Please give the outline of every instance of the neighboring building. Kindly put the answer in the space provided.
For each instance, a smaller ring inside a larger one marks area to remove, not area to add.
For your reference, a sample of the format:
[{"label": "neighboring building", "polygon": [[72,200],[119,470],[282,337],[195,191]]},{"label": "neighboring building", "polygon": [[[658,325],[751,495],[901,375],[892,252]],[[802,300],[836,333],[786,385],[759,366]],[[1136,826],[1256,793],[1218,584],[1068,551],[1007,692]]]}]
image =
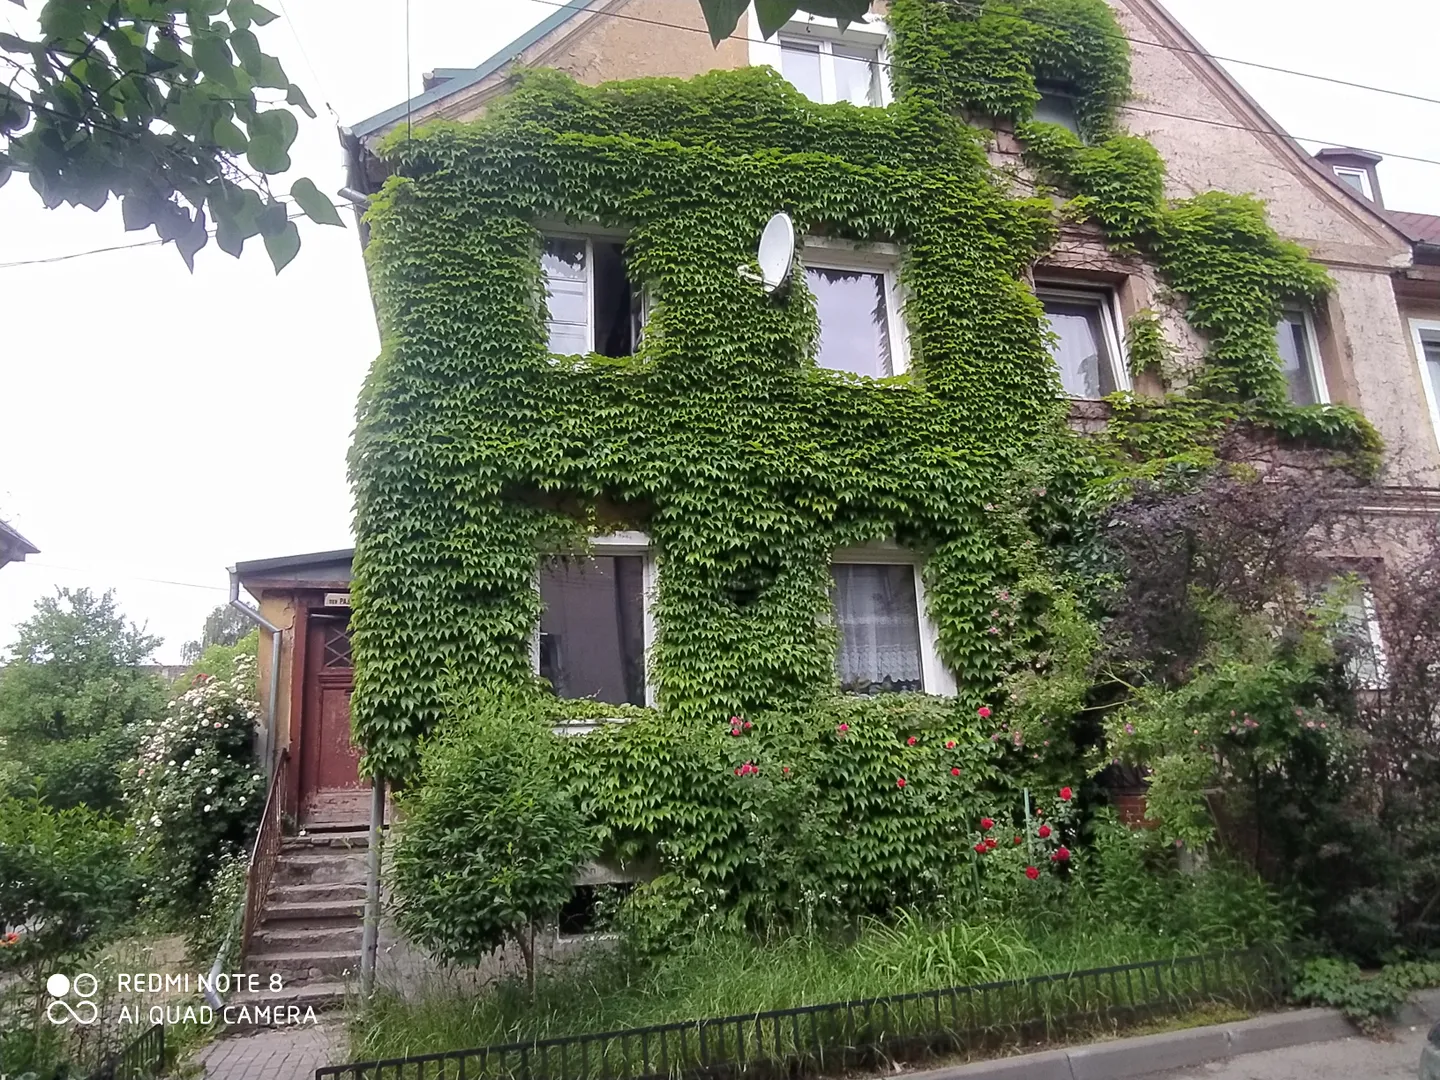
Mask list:
[{"label": "neighboring building", "polygon": [[[1433,515],[1440,507],[1440,218],[1392,213],[1382,207],[1376,155],[1347,150],[1312,158],[1264,112],[1155,0],[1110,0],[1131,45],[1131,99],[1117,109],[1119,127],[1148,138],[1166,164],[1165,194],[1179,199],[1212,190],[1260,196],[1279,235],[1303,245],[1329,272],[1336,287],[1321,304],[1286,310],[1276,331],[1282,367],[1291,402],[1351,404],[1378,428],[1388,447],[1375,497],[1384,513]],[[378,192],[388,172],[375,148],[388,134],[438,119],[465,121],[482,117],[523,68],[554,67],[589,85],[642,76],[692,76],[713,70],[770,64],[811,99],[880,108],[891,103],[889,31],[878,15],[841,33],[831,21],[802,17],[765,43],[750,12],[731,39],[712,47],[696,0],[572,0],[509,46],[473,68],[440,68],[425,76],[425,92],[346,131],[350,188]],[[352,678],[347,627],[351,551],[238,563],[235,574],[286,638],[281,657],[277,744],[291,747],[293,788],[287,801],[304,825],[357,823],[364,815],[347,714]],[[1065,224],[1029,280],[1057,338],[1052,350],[1076,425],[1103,425],[1108,414],[1102,398],[1118,389],[1160,390],[1154,373],[1131,374],[1126,329],[1136,315],[1154,310],[1179,370],[1196,371],[1206,346],[1152,264],[1111,247],[1095,226]],[[641,705],[657,700],[648,662],[656,637],[656,564],[647,535],[625,521],[621,530],[599,537],[587,571],[546,565],[536,575],[542,612],[531,642],[532,664],[562,695]],[[922,554],[879,541],[836,553],[831,592],[842,645],[837,667],[842,688],[955,692],[927,603]],[[820,323],[818,365],[866,378],[905,373],[912,351],[898,281],[903,252],[892,242],[857,243],[802,237],[803,285],[813,293]],[[548,324],[550,351],[625,357],[639,342],[653,299],[626,278],[624,234],[578,222],[537,222],[544,231],[542,268],[551,302]],[[992,120],[991,162],[1011,170],[1020,190],[1029,182],[1011,121]],[[1060,92],[1044,92],[1035,116],[1076,128],[1076,104]],[[1388,552],[1373,547],[1346,553],[1368,566],[1380,566]],[[419,597],[385,599],[428,617]],[[268,644],[261,641],[262,686],[269,682]],[[436,595],[436,606],[463,601]]]},{"label": "neighboring building", "polygon": [[12,562],[24,561],[26,556],[39,553],[39,549],[19,533],[4,522],[0,520],[0,568]]}]

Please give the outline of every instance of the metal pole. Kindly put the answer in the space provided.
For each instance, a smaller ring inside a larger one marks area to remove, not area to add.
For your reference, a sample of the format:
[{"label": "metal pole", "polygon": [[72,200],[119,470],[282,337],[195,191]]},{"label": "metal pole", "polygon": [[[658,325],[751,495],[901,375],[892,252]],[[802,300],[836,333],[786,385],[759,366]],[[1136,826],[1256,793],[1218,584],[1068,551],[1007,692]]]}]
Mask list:
[{"label": "metal pole", "polygon": [[373,992],[374,986],[380,912],[380,882],[381,844],[385,799],[385,779],[378,776],[373,779],[367,868],[366,897],[362,941],[361,972],[361,999],[368,1000]]},{"label": "metal pole", "polygon": [[263,617],[258,610],[239,599],[240,583],[235,569],[231,567],[229,604],[271,635],[271,657],[267,701],[267,713],[261,735],[259,754],[268,781],[271,777],[274,766],[280,659],[283,639],[283,630]]}]

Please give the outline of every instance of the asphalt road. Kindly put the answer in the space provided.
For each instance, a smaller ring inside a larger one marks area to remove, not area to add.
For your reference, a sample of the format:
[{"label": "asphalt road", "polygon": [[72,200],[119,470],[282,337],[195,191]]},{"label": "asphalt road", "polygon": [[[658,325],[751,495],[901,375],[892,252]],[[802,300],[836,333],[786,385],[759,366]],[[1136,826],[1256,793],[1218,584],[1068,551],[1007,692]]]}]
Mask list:
[{"label": "asphalt road", "polygon": [[1391,1042],[1356,1037],[1248,1055],[1197,1067],[1151,1074],[1144,1080],[1416,1080],[1421,1052],[1427,1031],[1424,1027],[1399,1029]]}]

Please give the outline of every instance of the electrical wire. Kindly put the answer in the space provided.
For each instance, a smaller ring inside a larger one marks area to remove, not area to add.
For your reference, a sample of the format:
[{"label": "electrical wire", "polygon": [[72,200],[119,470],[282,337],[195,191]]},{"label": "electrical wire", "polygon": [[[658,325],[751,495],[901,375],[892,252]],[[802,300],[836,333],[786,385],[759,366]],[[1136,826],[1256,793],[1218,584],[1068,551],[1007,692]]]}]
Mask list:
[{"label": "electrical wire", "polygon": [[284,0],[276,0],[280,13],[289,28],[307,68],[315,81],[315,85],[321,94],[327,109],[338,122],[338,114],[332,104],[330,96],[325,85],[312,61],[303,41],[300,36],[297,25],[286,9]]},{"label": "electrical wire", "polygon": [[11,565],[16,565],[84,574],[92,578],[100,578],[127,581],[134,581],[219,592],[228,592],[228,586],[209,585],[165,579],[161,579],[131,574],[114,574],[104,573],[91,568],[85,568],[47,562],[37,562],[32,559],[25,559]]},{"label": "electrical wire", "polygon": [[[1290,134],[1282,130],[1213,120],[1202,117],[1145,108],[1127,103],[1119,107],[1121,111],[1130,111],[1185,120],[1196,123],[1266,135]],[[1367,150],[1385,157],[1440,167],[1440,159],[1369,148],[1358,148],[1345,141],[1298,135],[1288,135],[1295,140],[1335,147],[1346,147]],[[709,35],[705,28],[688,26],[612,11],[593,11],[594,15],[627,20],[661,27]],[[1439,105],[1440,99],[1432,99],[1357,83],[1348,85],[1383,93],[1392,93]],[[1159,48],[1191,53],[1213,59],[1223,59],[1204,52],[1127,38],[1126,40]],[[1271,70],[1342,83],[1345,81],[1281,68]],[[529,0],[529,2],[557,8],[568,7],[562,0]],[[729,39],[754,43],[766,43],[760,40],[733,33]],[[874,63],[881,68],[894,68],[896,64],[877,59]],[[975,80],[993,85],[1009,85],[995,80]]]}]

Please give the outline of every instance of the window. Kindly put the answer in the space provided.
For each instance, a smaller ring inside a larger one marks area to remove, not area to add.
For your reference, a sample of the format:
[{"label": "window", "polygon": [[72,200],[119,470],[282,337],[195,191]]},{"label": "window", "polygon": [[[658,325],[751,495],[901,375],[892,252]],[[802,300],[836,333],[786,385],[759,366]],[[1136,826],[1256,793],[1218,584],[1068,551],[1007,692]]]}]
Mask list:
[{"label": "window", "polygon": [[633,288],[625,272],[622,242],[580,237],[546,236],[542,256],[547,294],[549,350],[560,355],[596,352],[613,358],[631,355],[639,343],[644,317],[643,293]]},{"label": "window", "polygon": [[1411,319],[1410,323],[1421,378],[1422,390],[1436,436],[1440,442],[1440,321]]},{"label": "window", "polygon": [[1051,332],[1050,351],[1058,367],[1064,391],[1073,398],[1098,399],[1125,387],[1124,370],[1120,355],[1110,294],[1099,291],[1040,287],[1037,291]]},{"label": "window", "polygon": [[1068,93],[1040,86],[1040,98],[1034,109],[1033,120],[1057,124],[1079,136],[1080,131],[1074,105],[1074,100]]},{"label": "window", "polygon": [[1287,383],[1289,400],[1296,405],[1310,405],[1328,401],[1328,396],[1322,371],[1319,364],[1319,354],[1312,323],[1308,313],[1301,309],[1287,309],[1277,325],[1277,339],[1282,371]]},{"label": "window", "polygon": [[880,46],[876,44],[832,40],[826,37],[804,37],[782,34],[779,38],[781,72],[803,95],[818,103],[848,102],[862,106],[882,106],[884,99]]},{"label": "window", "polygon": [[561,698],[589,698],[614,704],[646,705],[651,697],[646,676],[647,649],[653,633],[649,611],[653,566],[645,552],[645,538],[636,533],[597,538],[593,557],[545,560],[540,569],[537,582],[543,610],[533,648],[535,668]]},{"label": "window", "polygon": [[836,662],[838,679],[845,692],[868,694],[909,691],[948,694],[955,693],[953,678],[938,657],[936,630],[927,613],[921,571],[911,554],[889,544],[838,553],[832,565],[832,604],[840,638]]},{"label": "window", "polygon": [[900,312],[900,301],[894,258],[867,253],[810,248],[805,254],[807,285],[816,301],[820,337],[816,360],[820,367],[873,377],[885,377],[902,373],[907,367],[908,343]]},{"label": "window", "polygon": [[1362,578],[1357,584],[1353,579],[1337,576],[1321,582],[1312,582],[1306,590],[1311,605],[1337,604],[1339,618],[1334,627],[1333,644],[1345,659],[1345,670],[1351,681],[1361,689],[1383,689],[1386,677],[1386,657],[1377,610],[1370,584]]},{"label": "window", "polygon": [[1372,187],[1368,171],[1363,169],[1339,166],[1333,166],[1333,172],[1340,181],[1368,199],[1373,199]]}]

